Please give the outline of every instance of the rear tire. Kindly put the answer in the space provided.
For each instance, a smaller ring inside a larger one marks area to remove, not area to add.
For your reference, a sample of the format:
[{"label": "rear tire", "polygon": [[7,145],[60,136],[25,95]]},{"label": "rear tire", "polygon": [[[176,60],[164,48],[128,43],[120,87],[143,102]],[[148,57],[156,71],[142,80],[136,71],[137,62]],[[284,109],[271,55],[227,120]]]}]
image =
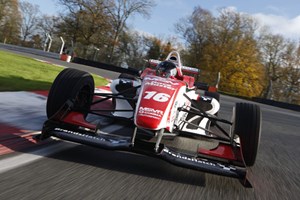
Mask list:
[{"label": "rear tire", "polygon": [[86,115],[88,110],[89,110],[93,99],[94,91],[94,82],[93,78],[89,73],[85,72],[75,69],[70,68],[66,68],[60,72],[54,81],[50,89],[47,102],[46,113],[48,118],[49,118],[56,114],[65,103],[67,100],[71,100],[74,104],[74,109],[82,110],[82,112]]},{"label": "rear tire", "polygon": [[234,135],[238,135],[240,139],[241,147],[243,156],[246,166],[253,166],[255,162],[257,154],[259,144],[260,140],[261,124],[261,114],[260,107],[254,104],[244,103],[236,103],[236,106],[234,111],[233,128],[233,133]]}]

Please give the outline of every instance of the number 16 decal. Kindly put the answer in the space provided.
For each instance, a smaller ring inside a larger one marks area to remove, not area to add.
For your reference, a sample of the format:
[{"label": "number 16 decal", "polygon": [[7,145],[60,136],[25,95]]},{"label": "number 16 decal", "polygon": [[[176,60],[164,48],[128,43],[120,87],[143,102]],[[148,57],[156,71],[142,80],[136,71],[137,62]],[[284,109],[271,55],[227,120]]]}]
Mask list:
[{"label": "number 16 decal", "polygon": [[170,96],[170,95],[163,93],[158,93],[155,91],[145,91],[147,92],[144,92],[148,94],[143,98],[146,99],[151,99],[151,97],[154,101],[163,102],[167,102],[169,100]]}]

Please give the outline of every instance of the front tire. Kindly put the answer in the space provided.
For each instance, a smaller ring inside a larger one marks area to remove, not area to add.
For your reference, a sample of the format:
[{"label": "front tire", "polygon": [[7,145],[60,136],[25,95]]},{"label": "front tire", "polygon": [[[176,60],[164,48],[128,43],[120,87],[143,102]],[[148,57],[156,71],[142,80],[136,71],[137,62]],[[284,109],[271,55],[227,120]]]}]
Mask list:
[{"label": "front tire", "polygon": [[234,110],[233,129],[233,134],[239,136],[242,152],[242,153],[246,166],[253,166],[255,162],[257,154],[259,144],[260,140],[261,126],[261,113],[260,108],[258,105],[246,103],[237,103]]},{"label": "front tire", "polygon": [[67,100],[71,100],[74,104],[74,108],[82,111],[86,115],[89,109],[93,99],[94,91],[94,82],[93,78],[89,73],[81,71],[76,69],[70,68],[66,68],[60,72],[54,81],[50,89],[48,96],[47,103],[46,112],[48,119],[55,115],[61,108],[65,104]]}]

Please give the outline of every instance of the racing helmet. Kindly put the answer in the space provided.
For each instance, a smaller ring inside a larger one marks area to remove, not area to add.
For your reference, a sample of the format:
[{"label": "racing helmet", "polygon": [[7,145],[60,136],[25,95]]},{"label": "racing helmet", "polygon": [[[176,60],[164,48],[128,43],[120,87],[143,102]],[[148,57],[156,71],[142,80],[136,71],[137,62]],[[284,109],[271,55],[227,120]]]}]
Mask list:
[{"label": "racing helmet", "polygon": [[164,61],[160,63],[159,63],[156,68],[156,74],[157,76],[169,78],[170,77],[175,77],[177,73],[176,65],[173,62],[169,61]]}]

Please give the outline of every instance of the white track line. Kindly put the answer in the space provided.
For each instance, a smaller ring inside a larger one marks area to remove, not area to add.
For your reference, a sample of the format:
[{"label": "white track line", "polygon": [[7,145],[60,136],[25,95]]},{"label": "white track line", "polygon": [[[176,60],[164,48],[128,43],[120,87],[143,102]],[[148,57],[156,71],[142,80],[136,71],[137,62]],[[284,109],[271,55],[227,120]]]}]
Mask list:
[{"label": "white track line", "polygon": [[27,153],[23,153],[23,154],[1,160],[0,161],[0,173],[3,173],[8,171],[19,167],[30,163],[42,158],[61,151],[78,146],[78,144],[66,142],[62,142],[64,143],[57,143],[38,150]]}]

